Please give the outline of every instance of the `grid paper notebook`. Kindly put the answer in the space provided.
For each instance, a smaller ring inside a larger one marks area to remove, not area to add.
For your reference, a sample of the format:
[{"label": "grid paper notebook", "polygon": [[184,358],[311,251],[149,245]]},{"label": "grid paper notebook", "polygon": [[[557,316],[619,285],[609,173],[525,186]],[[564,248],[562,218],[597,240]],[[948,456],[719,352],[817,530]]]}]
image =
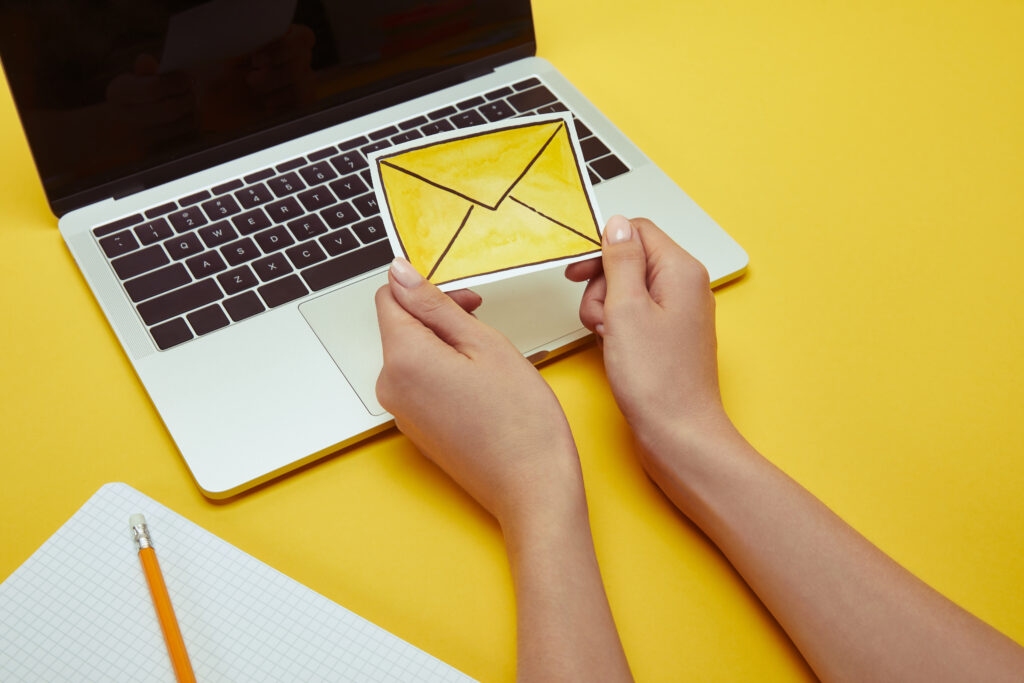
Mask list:
[{"label": "grid paper notebook", "polygon": [[125,484],[113,483],[103,486],[42,546],[0,586],[0,681],[174,681],[174,675],[130,531],[128,515],[139,511],[145,516],[198,681],[470,681],[474,680],[234,547]]}]

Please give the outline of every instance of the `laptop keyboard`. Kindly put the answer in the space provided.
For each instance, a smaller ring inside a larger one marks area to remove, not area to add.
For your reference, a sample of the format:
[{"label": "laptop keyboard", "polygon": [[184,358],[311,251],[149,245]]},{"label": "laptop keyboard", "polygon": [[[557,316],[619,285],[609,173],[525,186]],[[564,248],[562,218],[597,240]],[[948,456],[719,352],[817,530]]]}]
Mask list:
[{"label": "laptop keyboard", "polygon": [[[366,154],[383,148],[438,133],[526,115],[570,111],[538,78],[530,78],[249,174],[93,229],[94,236],[159,349],[165,350],[384,266],[393,258],[373,189]],[[580,119],[572,115],[592,185],[630,171]]]}]

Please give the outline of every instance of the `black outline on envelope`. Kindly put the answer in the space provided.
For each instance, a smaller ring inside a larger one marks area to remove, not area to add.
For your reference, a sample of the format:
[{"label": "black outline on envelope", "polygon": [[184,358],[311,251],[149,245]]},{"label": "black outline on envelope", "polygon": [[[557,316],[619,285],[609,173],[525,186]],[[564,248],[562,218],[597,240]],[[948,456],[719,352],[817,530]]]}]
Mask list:
[{"label": "black outline on envelope", "polygon": [[[378,176],[382,177],[380,166],[385,165],[468,201],[471,205],[460,225],[426,277],[429,280],[451,248],[454,242],[467,222],[476,205],[494,211],[498,209],[506,197],[539,215],[549,221],[595,244],[597,248],[591,252],[569,256],[563,256],[472,274],[433,284],[438,285],[469,277],[473,277],[565,259],[599,251],[602,243],[549,216],[512,196],[511,192],[533,166],[558,134],[564,128],[573,152],[572,156],[593,222],[600,236],[600,231],[589,193],[586,192],[586,185],[572,138],[564,119],[559,117],[551,119],[493,129],[438,141],[386,155],[377,158]],[[437,183],[416,173],[387,162],[387,159],[434,146],[503,131],[545,125],[556,121],[560,124],[494,206],[490,206],[473,198]],[[403,256],[408,260],[408,252],[400,234],[396,229],[395,233],[403,252]],[[386,191],[384,192],[392,225],[397,226]]]}]

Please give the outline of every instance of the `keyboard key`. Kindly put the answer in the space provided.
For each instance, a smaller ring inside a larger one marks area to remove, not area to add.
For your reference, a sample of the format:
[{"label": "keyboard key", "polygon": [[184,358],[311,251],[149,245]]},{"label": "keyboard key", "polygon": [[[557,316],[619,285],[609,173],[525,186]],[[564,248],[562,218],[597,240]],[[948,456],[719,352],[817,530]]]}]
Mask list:
[{"label": "keyboard key", "polygon": [[478,96],[457,103],[456,107],[461,111],[474,108],[484,103],[484,97]]},{"label": "keyboard key", "polygon": [[346,228],[329,233],[320,238],[320,242],[329,255],[336,256],[343,253],[357,248],[360,246],[359,242],[349,229]]},{"label": "keyboard key", "polygon": [[202,228],[198,232],[207,247],[212,248],[222,245],[238,237],[236,232],[227,221],[222,221]]},{"label": "keyboard key", "polygon": [[588,172],[590,181],[592,185],[596,185],[603,181],[592,169],[588,167]]},{"label": "keyboard key", "polygon": [[198,237],[190,232],[165,241],[163,244],[172,259],[177,260],[199,253],[204,249]]},{"label": "keyboard key", "polygon": [[151,328],[150,332],[157,346],[160,350],[164,350],[193,339],[193,334],[181,317]]},{"label": "keyboard key", "polygon": [[257,290],[266,302],[269,307],[273,308],[295,300],[309,293],[307,289],[300,278],[296,275],[292,275],[263,286]]},{"label": "keyboard key", "polygon": [[209,191],[204,190],[179,199],[178,203],[182,208],[190,206],[204,200],[210,199],[211,195]]},{"label": "keyboard key", "polygon": [[324,187],[317,187],[299,194],[298,197],[304,207],[309,211],[315,211],[330,205],[336,200],[328,188]]},{"label": "keyboard key", "polygon": [[516,114],[513,109],[504,101],[498,101],[485,104],[484,106],[480,107],[478,111],[482,112],[488,121],[492,122],[512,117]]},{"label": "keyboard key", "polygon": [[326,259],[323,250],[319,248],[315,242],[309,241],[291,248],[285,252],[297,268],[303,268]]},{"label": "keyboard key", "polygon": [[450,120],[457,128],[465,128],[486,123],[486,121],[479,113],[474,110],[469,110],[471,111],[462,112],[451,117]]},{"label": "keyboard key", "polygon": [[233,198],[229,196],[222,196],[206,202],[201,205],[204,211],[211,220],[217,220],[238,213],[241,209]]},{"label": "keyboard key", "polygon": [[136,234],[143,245],[149,245],[172,236],[174,233],[167,221],[161,217],[153,221],[150,221],[139,226],[134,229]]},{"label": "keyboard key", "polygon": [[541,108],[537,110],[537,113],[542,114],[558,113],[565,112],[569,111],[568,107],[560,102],[555,103]]},{"label": "keyboard key", "polygon": [[417,131],[413,130],[402,133],[391,138],[391,144],[399,144],[423,137],[423,135]]},{"label": "keyboard key", "polygon": [[577,135],[578,139],[582,140],[593,135],[592,131],[579,119],[574,119],[574,125]]},{"label": "keyboard key", "polygon": [[120,279],[125,280],[168,263],[170,260],[160,245],[155,245],[112,261],[112,266]]},{"label": "keyboard key", "polygon": [[170,222],[179,233],[188,231],[200,226],[205,225],[208,221],[197,206],[192,208],[188,208],[172,213],[167,217]]},{"label": "keyboard key", "polygon": [[373,182],[371,173],[368,168],[364,170],[360,171],[360,175],[364,181],[368,186],[372,186]]},{"label": "keyboard key", "polygon": [[259,233],[254,236],[256,241],[266,254],[291,245],[295,243],[295,241],[285,228],[284,226],[277,226],[273,228]]},{"label": "keyboard key", "polygon": [[244,183],[240,180],[236,179],[224,183],[211,188],[211,192],[215,195],[218,195],[227,193],[242,187]]},{"label": "keyboard key", "polygon": [[265,307],[261,301],[254,292],[246,292],[240,295],[232,297],[223,301],[223,306],[232,320],[236,322],[257,314],[265,310]]},{"label": "keyboard key", "polygon": [[239,191],[234,194],[243,208],[249,209],[272,200],[274,198],[267,186],[261,183],[261,184],[251,186]]},{"label": "keyboard key", "polygon": [[259,208],[235,216],[231,220],[237,230],[243,235],[247,235],[270,226],[271,222],[265,212]]},{"label": "keyboard key", "polygon": [[323,163],[313,164],[302,169],[298,172],[309,186],[315,186],[337,177],[338,175],[328,162],[321,162]]},{"label": "keyboard key", "polygon": [[279,173],[285,173],[301,167],[305,165],[306,161],[304,157],[299,157],[283,163],[275,167],[275,170]]},{"label": "keyboard key", "polygon": [[369,246],[345,254],[314,266],[302,272],[302,276],[312,291],[318,291],[389,263],[393,260],[394,256],[388,241],[378,241]]},{"label": "keyboard key", "polygon": [[321,160],[337,154],[338,151],[336,147],[330,146],[311,153],[306,156],[312,162]]},{"label": "keyboard key", "polygon": [[327,228],[318,215],[309,215],[287,224],[289,228],[299,242],[304,240],[326,232]]},{"label": "keyboard key", "polygon": [[250,238],[244,238],[221,248],[221,252],[230,265],[236,266],[242,263],[253,259],[261,255],[256,246]]},{"label": "keyboard key", "polygon": [[269,168],[244,176],[243,180],[247,184],[253,184],[271,177],[275,175],[274,169]]},{"label": "keyboard key", "polygon": [[99,243],[108,258],[113,258],[129,252],[138,248],[139,244],[135,237],[131,231],[125,230],[125,231],[100,239]]},{"label": "keyboard key", "polygon": [[604,156],[610,154],[608,147],[596,137],[592,137],[581,141],[580,146],[581,150],[586,161],[590,161]]},{"label": "keyboard key", "polygon": [[447,120],[441,120],[427,124],[420,129],[423,134],[427,136],[446,131],[450,131],[455,129],[453,125]]},{"label": "keyboard key", "polygon": [[217,276],[217,279],[226,294],[231,295],[258,285],[256,277],[248,266],[243,266]]},{"label": "keyboard key", "polygon": [[329,186],[338,198],[344,200],[365,193],[368,189],[365,183],[358,176],[354,174],[331,182]]},{"label": "keyboard key", "polygon": [[98,238],[105,236],[134,225],[143,221],[143,217],[140,213],[129,216],[98,227],[93,229],[94,235]]},{"label": "keyboard key", "polygon": [[513,87],[518,91],[525,90],[535,86],[540,85],[540,80],[534,77],[514,84]]},{"label": "keyboard key", "polygon": [[206,279],[141,303],[136,308],[147,325],[152,325],[181,315],[189,311],[205,306],[223,298],[221,291],[212,279]]},{"label": "keyboard key", "polygon": [[371,133],[370,132],[369,139],[375,141],[387,138],[399,132],[397,126],[389,126]]},{"label": "keyboard key", "polygon": [[266,183],[277,197],[284,197],[305,188],[305,184],[300,179],[297,173],[289,173],[270,180]]},{"label": "keyboard key", "polygon": [[305,212],[299,205],[295,198],[289,197],[267,205],[265,208],[271,219],[276,223],[280,223],[300,216]]},{"label": "keyboard key", "polygon": [[428,122],[427,116],[420,116],[415,118],[405,121],[399,124],[399,128],[404,131],[416,128]]},{"label": "keyboard key", "polygon": [[350,150],[363,146],[369,142],[368,138],[365,136],[359,136],[359,137],[351,139],[338,145],[339,149],[344,152]]},{"label": "keyboard key", "polygon": [[607,180],[622,174],[628,172],[629,168],[617,157],[613,155],[609,155],[590,163],[590,167],[600,175],[603,179]]},{"label": "keyboard key", "polygon": [[452,106],[450,106],[431,112],[428,115],[429,119],[433,121],[440,119],[445,118],[457,112],[456,108]]},{"label": "keyboard key", "polygon": [[551,103],[557,100],[555,95],[545,87],[541,86],[510,96],[508,99],[509,103],[519,112],[525,112]]},{"label": "keyboard key", "polygon": [[504,87],[497,90],[486,93],[484,97],[488,100],[495,100],[504,97],[513,93],[513,89],[510,87]]},{"label": "keyboard key", "polygon": [[227,267],[219,253],[215,251],[210,251],[194,256],[186,260],[185,263],[195,279],[198,280],[225,270]]},{"label": "keyboard key", "polygon": [[227,317],[219,305],[214,304],[189,314],[186,316],[193,329],[197,335],[203,335],[224,327],[230,324]]},{"label": "keyboard key", "polygon": [[192,281],[188,273],[182,264],[177,263],[141,276],[125,283],[125,289],[133,302],[138,302],[175,289]]},{"label": "keyboard key", "polygon": [[252,266],[259,277],[261,281],[265,282],[285,275],[293,271],[292,267],[283,254],[278,253],[253,262]]},{"label": "keyboard key", "polygon": [[378,214],[380,210],[377,203],[376,195],[371,193],[364,195],[352,200],[352,202],[363,216],[365,218]]},{"label": "keyboard key", "polygon": [[356,234],[364,244],[368,244],[386,237],[386,233],[382,219],[378,216],[362,222],[355,224],[352,228]]},{"label": "keyboard key", "polygon": [[340,228],[353,222],[359,220],[360,216],[350,204],[346,202],[334,206],[319,213],[331,228]]},{"label": "keyboard key", "polygon": [[170,212],[177,208],[177,204],[174,202],[169,202],[145,211],[145,217],[148,219],[152,219]]},{"label": "keyboard key", "polygon": [[364,157],[357,152],[350,152],[335,157],[330,160],[332,164],[343,176],[368,166]]},{"label": "keyboard key", "polygon": [[390,142],[386,140],[380,140],[364,147],[360,151],[366,158],[373,152],[384,149],[391,146]]}]

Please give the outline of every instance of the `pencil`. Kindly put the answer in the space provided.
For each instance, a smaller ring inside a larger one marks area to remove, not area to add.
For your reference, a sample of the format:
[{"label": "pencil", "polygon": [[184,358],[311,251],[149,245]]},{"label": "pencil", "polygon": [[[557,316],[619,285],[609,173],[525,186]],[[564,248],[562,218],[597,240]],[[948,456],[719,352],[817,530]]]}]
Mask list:
[{"label": "pencil", "polygon": [[167,647],[176,678],[179,683],[195,683],[195,678],[188,655],[150,537],[148,527],[142,514],[131,514],[130,521],[134,539],[139,549],[138,555],[147,581]]}]

